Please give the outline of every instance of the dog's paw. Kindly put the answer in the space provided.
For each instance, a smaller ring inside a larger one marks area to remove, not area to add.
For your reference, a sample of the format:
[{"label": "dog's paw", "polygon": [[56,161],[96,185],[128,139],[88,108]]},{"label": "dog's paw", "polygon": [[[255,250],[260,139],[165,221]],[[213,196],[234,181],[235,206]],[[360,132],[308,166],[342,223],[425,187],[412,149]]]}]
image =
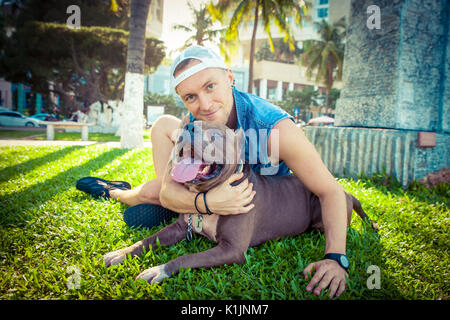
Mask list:
[{"label": "dog's paw", "polygon": [[164,271],[164,266],[166,265],[159,265],[161,266],[157,266],[147,269],[141,273],[137,276],[136,280],[144,280],[148,282],[149,283],[159,283],[161,282],[166,278],[170,276]]},{"label": "dog's paw", "polygon": [[126,257],[126,252],[123,251],[125,250],[119,250],[111,252],[110,252],[104,255],[103,257],[106,267],[123,263]]}]

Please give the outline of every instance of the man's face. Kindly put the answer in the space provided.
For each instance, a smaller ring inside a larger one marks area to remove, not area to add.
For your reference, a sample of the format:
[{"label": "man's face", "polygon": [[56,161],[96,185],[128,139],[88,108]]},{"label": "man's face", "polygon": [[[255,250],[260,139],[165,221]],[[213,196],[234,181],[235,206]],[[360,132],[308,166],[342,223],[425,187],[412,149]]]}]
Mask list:
[{"label": "man's face", "polygon": [[[234,103],[232,91],[233,75],[231,70],[225,70],[217,68],[208,68],[194,74],[190,77],[184,80],[176,87],[176,91],[179,95],[188,110],[196,119],[214,123],[226,124]],[[182,70],[174,75],[177,76],[181,72],[199,63],[199,61],[192,61]]]}]

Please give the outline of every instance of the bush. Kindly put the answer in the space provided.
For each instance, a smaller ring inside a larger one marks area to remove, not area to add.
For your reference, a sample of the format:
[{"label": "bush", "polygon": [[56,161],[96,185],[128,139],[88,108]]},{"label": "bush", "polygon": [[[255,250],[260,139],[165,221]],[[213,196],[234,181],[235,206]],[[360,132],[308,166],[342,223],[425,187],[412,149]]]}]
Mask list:
[{"label": "bush", "polygon": [[[183,106],[177,105],[177,101],[173,95],[166,95],[154,93],[147,93],[144,98],[144,103],[146,107],[150,105],[155,106],[165,106],[165,113],[175,116],[182,119],[183,114],[187,112],[187,109]],[[145,115],[147,110],[144,110]]]}]

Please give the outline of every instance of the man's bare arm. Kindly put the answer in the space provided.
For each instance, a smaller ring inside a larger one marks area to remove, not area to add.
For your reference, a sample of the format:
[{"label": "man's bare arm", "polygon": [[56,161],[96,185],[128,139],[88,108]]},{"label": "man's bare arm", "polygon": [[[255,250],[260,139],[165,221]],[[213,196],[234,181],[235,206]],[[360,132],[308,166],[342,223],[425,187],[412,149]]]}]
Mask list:
[{"label": "man's bare arm", "polygon": [[[251,202],[255,194],[252,189],[253,185],[246,179],[238,185],[233,187],[231,183],[240,179],[243,174],[234,174],[224,183],[208,191],[206,196],[208,207],[213,213],[225,215],[230,214],[236,214],[245,213],[251,210],[254,206]],[[162,205],[171,210],[180,213],[196,213],[194,202],[196,193],[188,190],[185,186],[174,181],[170,176],[171,164],[169,163],[166,167],[159,197]],[[200,197],[197,201],[197,205],[201,213],[206,213],[203,199]]]},{"label": "man's bare arm", "polygon": [[[279,122],[274,128],[278,130],[278,138],[274,139],[277,135],[272,131],[269,146],[270,155],[277,154],[273,148],[278,148],[278,156],[275,161],[283,160],[294,173],[305,185],[311,191],[318,196],[321,204],[326,243],[325,253],[340,253],[345,254],[346,250],[347,216],[346,200],[343,187],[335,179],[323,163],[315,148],[308,140],[301,129],[297,128],[291,120],[286,119]],[[319,295],[322,289],[329,287],[331,296],[341,294],[345,288],[345,281],[346,271],[335,261],[326,259],[311,263],[305,268],[304,273],[305,277],[315,269],[315,273],[307,287],[308,292],[314,289],[314,294]],[[313,288],[317,284],[317,288]]]}]

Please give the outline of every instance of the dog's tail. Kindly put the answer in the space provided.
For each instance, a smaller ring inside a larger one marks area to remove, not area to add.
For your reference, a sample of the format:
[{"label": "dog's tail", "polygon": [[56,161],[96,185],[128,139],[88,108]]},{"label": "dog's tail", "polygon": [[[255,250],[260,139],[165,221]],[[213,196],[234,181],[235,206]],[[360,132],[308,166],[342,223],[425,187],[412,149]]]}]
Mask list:
[{"label": "dog's tail", "polygon": [[360,201],[357,199],[352,195],[351,194],[353,205],[353,209],[363,220],[368,222],[371,224],[373,229],[378,230],[379,230],[379,228],[377,224],[371,220],[367,214],[366,214],[362,208]]}]

